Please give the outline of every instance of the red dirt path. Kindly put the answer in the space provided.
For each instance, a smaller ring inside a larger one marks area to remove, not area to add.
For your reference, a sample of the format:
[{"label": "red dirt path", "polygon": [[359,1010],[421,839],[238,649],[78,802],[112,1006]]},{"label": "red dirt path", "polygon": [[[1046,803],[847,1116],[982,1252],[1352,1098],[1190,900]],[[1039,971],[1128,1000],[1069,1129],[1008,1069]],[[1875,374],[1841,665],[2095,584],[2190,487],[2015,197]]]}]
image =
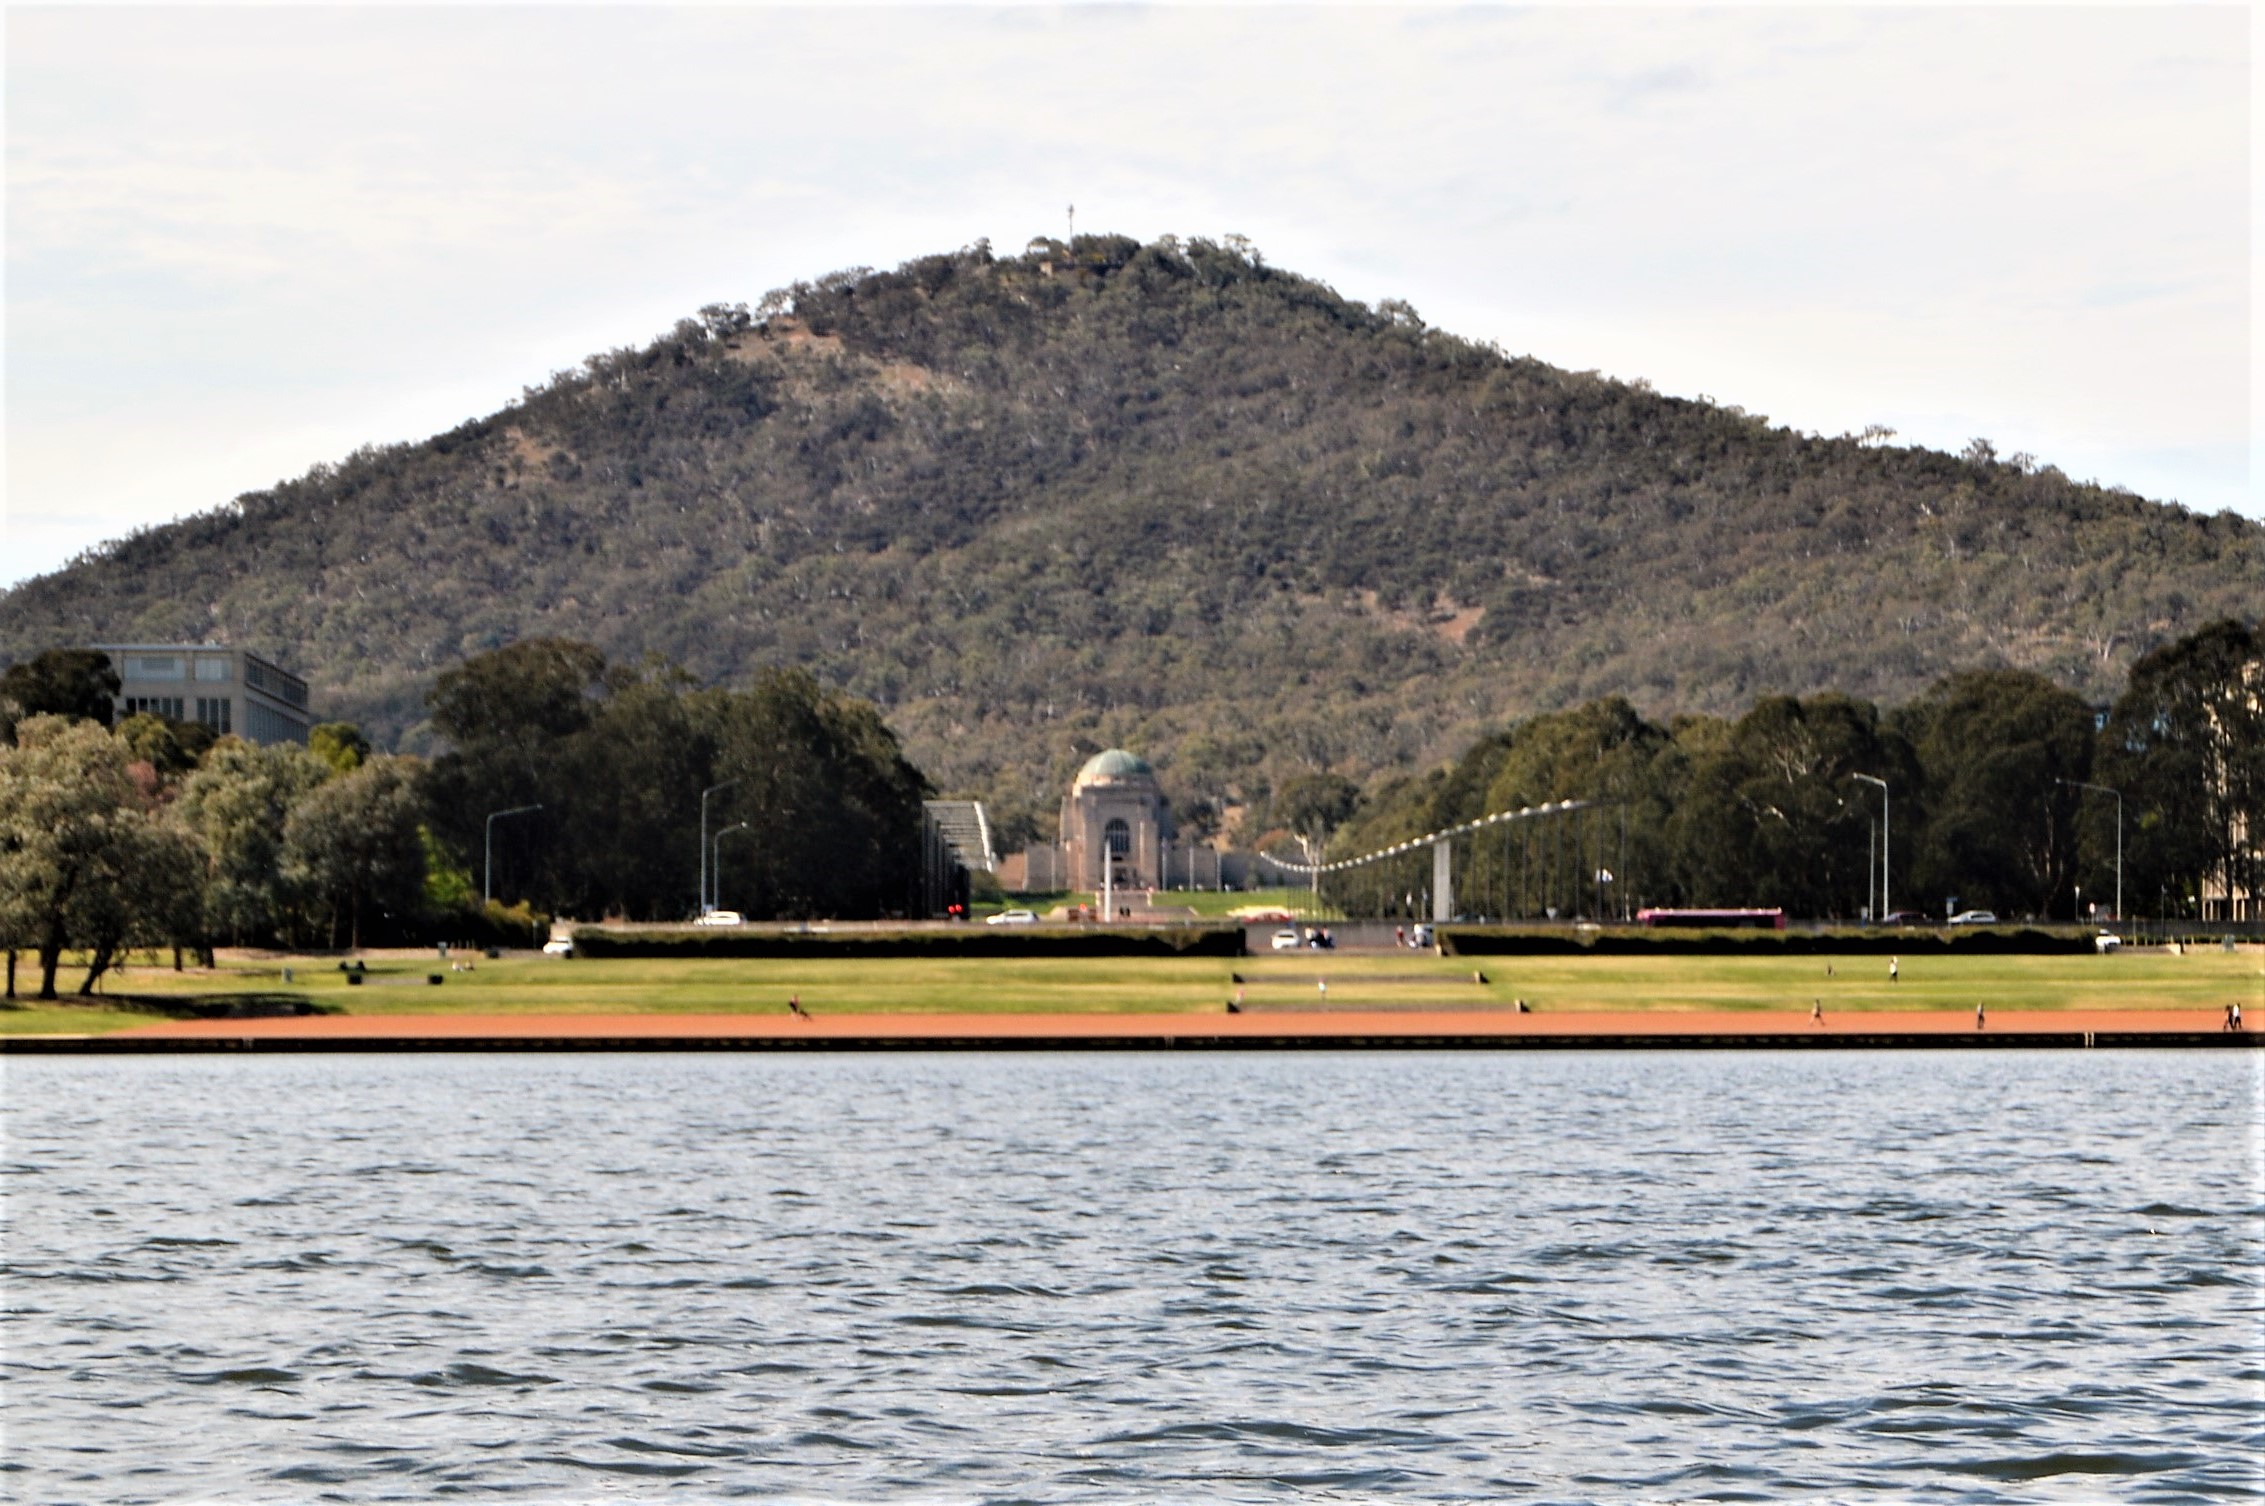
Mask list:
[{"label": "red dirt path", "polygon": [[1703,1038],[1726,1045],[1791,1037],[1846,1038],[1980,1037],[2011,1041],[2049,1035],[2187,1036],[2221,1031],[2223,1013],[2207,1010],[2006,1011],[1992,1016],[1978,1033],[1971,1014],[1955,1011],[1850,1012],[1815,1022],[1803,1011],[1622,1012],[1519,1014],[1506,1011],[1273,1011],[1240,1013],[1056,1014],[823,1014],[804,1020],[785,1014],[344,1015],[168,1022],[114,1033],[120,1042],[215,1041],[327,1044],[466,1041],[488,1044],[650,1041],[658,1049],[675,1042],[817,1045],[1023,1044],[1035,1041],[1124,1045],[1191,1041],[1304,1043],[1446,1040],[1475,1043],[1573,1037],[1641,1045],[1649,1040]]}]

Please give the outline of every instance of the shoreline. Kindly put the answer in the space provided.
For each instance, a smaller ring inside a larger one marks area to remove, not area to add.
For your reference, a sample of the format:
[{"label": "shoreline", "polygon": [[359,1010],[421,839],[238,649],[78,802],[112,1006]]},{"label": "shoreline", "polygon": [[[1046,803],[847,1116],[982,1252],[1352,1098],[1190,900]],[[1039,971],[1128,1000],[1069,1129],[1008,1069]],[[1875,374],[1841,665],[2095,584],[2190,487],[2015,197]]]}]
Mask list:
[{"label": "shoreline", "polygon": [[1970,1013],[1945,1010],[1853,1012],[1818,1023],[1804,1011],[1515,1012],[1483,1009],[1269,1010],[1236,1013],[820,1014],[814,1018],[764,1014],[330,1015],[176,1021],[104,1033],[0,1035],[0,1055],[69,1055],[490,1051],[556,1051],[1361,1050],[1979,1049],[2128,1047],[2253,1048],[2265,1040],[2257,1030],[2226,1031],[2221,1013],[2198,1010],[2007,1010],[1977,1030]]}]

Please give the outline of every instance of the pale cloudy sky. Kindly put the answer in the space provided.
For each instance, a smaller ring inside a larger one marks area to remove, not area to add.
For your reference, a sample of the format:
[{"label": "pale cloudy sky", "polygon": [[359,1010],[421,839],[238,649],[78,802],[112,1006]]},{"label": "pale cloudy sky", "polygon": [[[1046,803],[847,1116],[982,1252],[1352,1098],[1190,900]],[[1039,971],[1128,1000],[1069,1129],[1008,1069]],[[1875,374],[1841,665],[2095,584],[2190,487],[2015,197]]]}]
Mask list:
[{"label": "pale cloudy sky", "polygon": [[209,508],[367,443],[419,438],[496,407],[591,351],[644,341],[706,301],[737,301],[847,265],[884,265],[988,237],[1002,252],[1061,229],[1073,201],[1080,231],[1251,237],[1269,259],[1367,301],[1404,297],[1433,324],[1573,368],[1595,368],[1828,433],[1884,422],[1910,440],[1956,449],[1972,437],[2165,500],[2265,514],[2251,486],[2252,48],[2248,7],[1560,8],[1210,7],[10,7],[6,16],[6,518],[0,584],[40,572],[134,527]]}]

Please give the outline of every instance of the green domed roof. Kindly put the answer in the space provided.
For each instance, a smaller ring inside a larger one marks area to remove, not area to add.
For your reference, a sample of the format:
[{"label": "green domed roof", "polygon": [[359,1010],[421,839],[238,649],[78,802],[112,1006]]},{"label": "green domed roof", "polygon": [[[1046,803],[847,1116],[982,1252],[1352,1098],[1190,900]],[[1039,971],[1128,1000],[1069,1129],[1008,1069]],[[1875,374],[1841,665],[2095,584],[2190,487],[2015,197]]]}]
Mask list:
[{"label": "green domed roof", "polygon": [[1123,749],[1109,749],[1095,755],[1082,766],[1074,782],[1078,786],[1100,783],[1120,783],[1140,779],[1153,779],[1153,771],[1146,761]]}]

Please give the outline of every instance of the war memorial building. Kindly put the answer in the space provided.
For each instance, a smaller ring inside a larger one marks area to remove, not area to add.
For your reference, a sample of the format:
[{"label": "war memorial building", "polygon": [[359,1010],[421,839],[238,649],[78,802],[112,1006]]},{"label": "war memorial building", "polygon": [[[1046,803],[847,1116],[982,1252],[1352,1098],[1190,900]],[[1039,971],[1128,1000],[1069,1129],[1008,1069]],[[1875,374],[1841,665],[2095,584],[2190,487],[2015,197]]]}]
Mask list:
[{"label": "war memorial building", "polygon": [[1098,890],[1106,884],[1120,890],[1166,887],[1165,856],[1170,835],[1167,812],[1155,774],[1148,762],[1122,749],[1109,749],[1094,756],[1081,767],[1063,801],[1060,830],[1070,888]]},{"label": "war memorial building", "polygon": [[312,723],[306,681],[251,652],[216,644],[90,644],[108,656],[121,681],[115,700],[115,720],[145,712],[203,725],[222,735],[232,734],[257,744],[306,743]]}]

